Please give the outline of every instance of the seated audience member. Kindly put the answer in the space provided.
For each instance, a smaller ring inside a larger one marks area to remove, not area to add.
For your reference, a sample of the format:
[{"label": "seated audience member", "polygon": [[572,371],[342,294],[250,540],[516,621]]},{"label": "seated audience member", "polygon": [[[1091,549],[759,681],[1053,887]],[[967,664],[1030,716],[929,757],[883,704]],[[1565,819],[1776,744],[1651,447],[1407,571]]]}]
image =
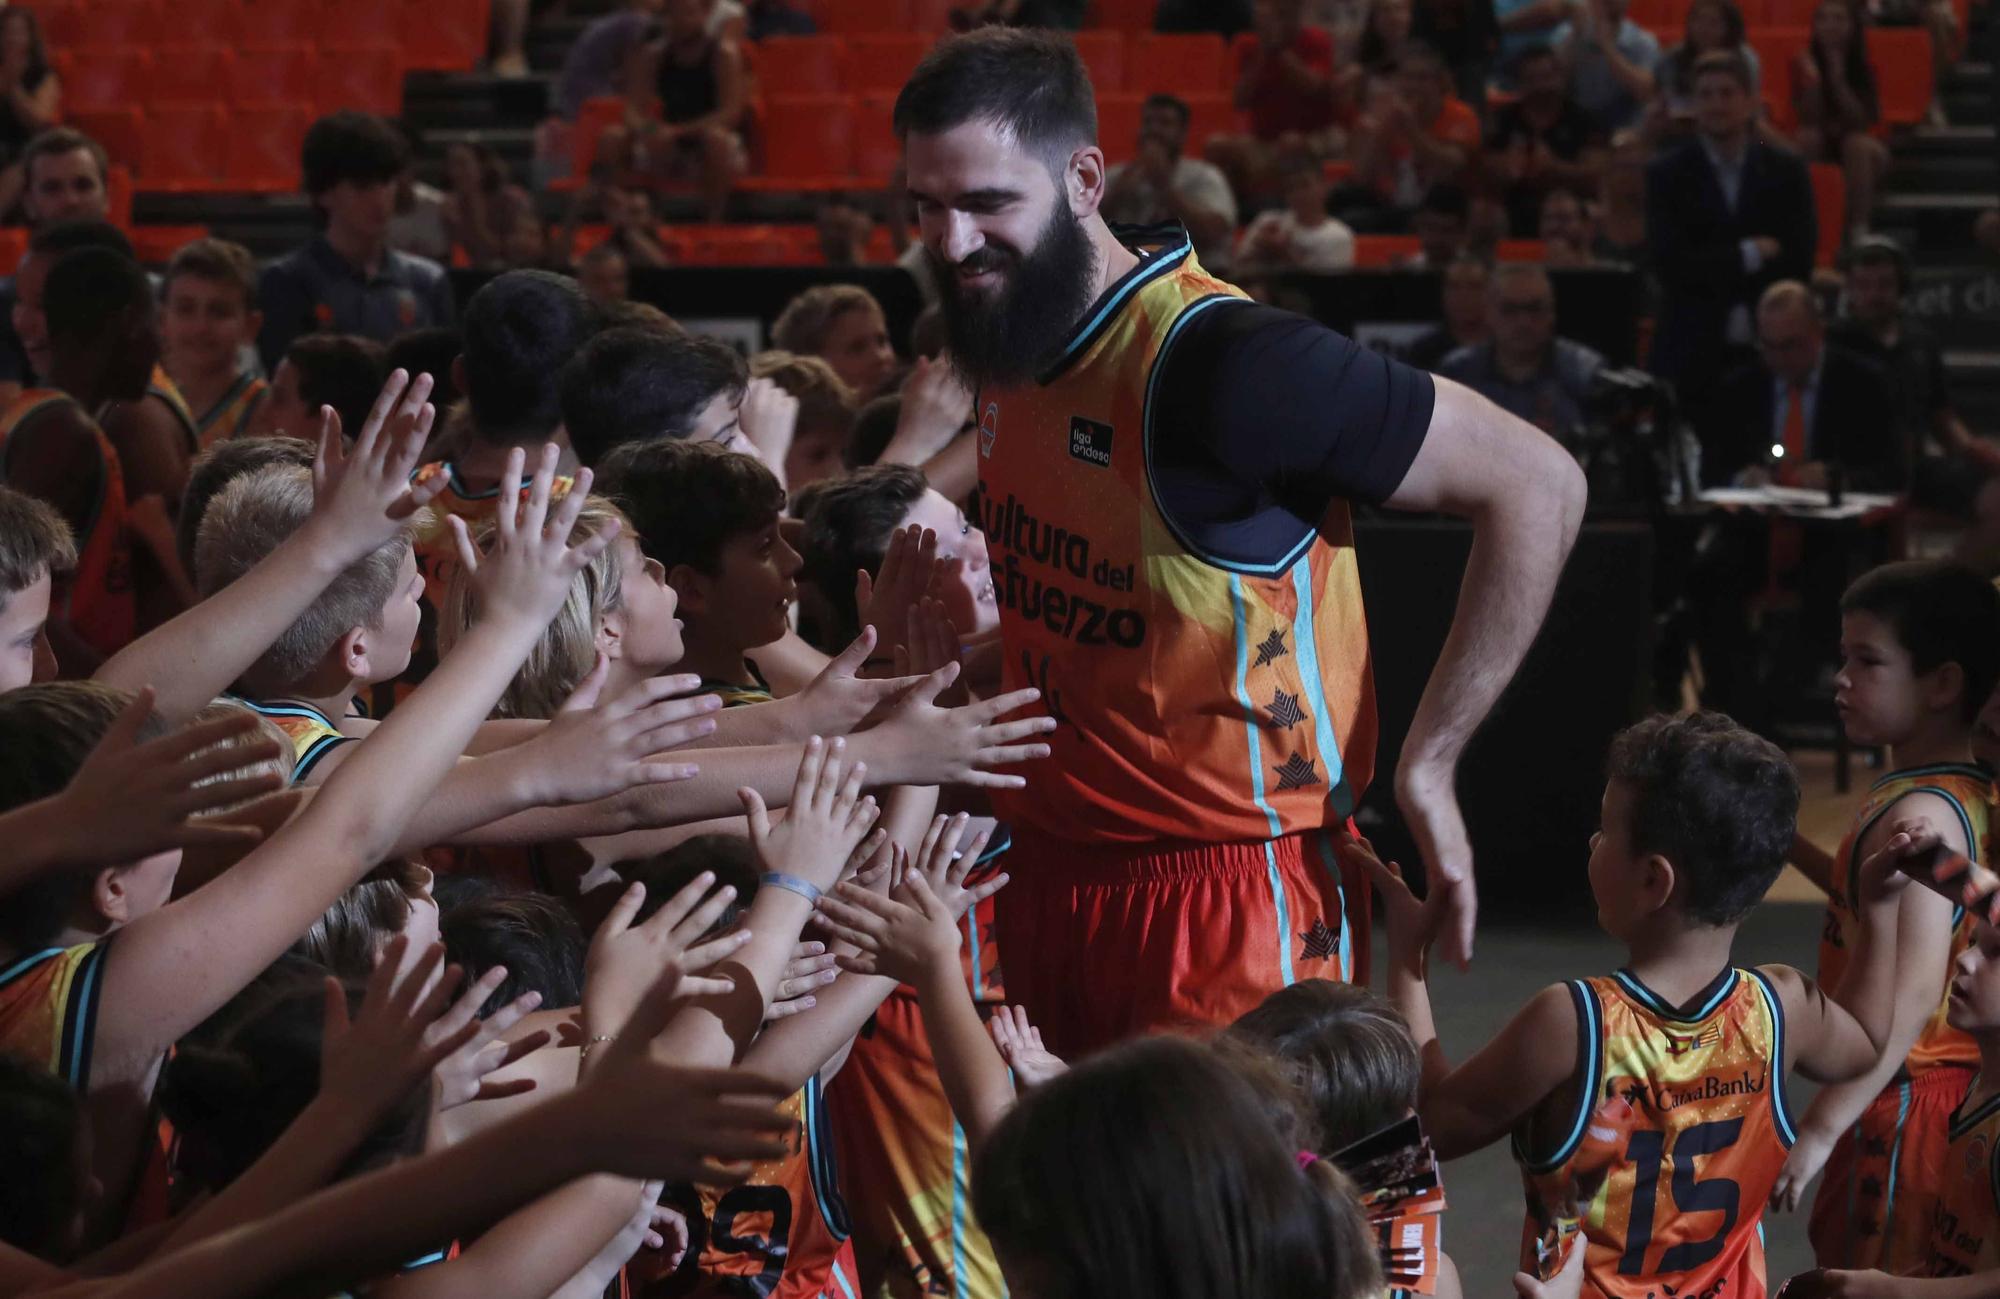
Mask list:
[{"label": "seated audience member", "polygon": [[522,218],[535,221],[532,195],[510,179],[505,164],[489,145],[460,142],[446,148],[444,170],[447,187],[442,215],[446,233],[451,242],[454,260],[462,253],[465,265],[480,269],[509,264],[509,248]]},{"label": "seated audience member", "polygon": [[1413,22],[1413,34],[1438,52],[1450,74],[1455,93],[1468,103],[1484,105],[1488,93],[1487,83],[1498,34],[1494,0],[1430,0],[1416,7]]},{"label": "seated audience member", "polygon": [[1517,237],[1531,237],[1538,224],[1540,201],[1550,189],[1560,186],[1581,190],[1594,188],[1608,136],[1567,92],[1562,64],[1553,49],[1531,49],[1521,56],[1515,68],[1520,97],[1497,111],[1486,143],[1490,166],[1501,181],[1510,230]]},{"label": "seated audience member", "polygon": [[453,257],[453,240],[446,221],[448,193],[420,179],[413,160],[407,163],[397,179],[387,239],[388,247],[398,252],[448,266]]},{"label": "seated audience member", "polygon": [[575,123],[589,99],[619,95],[627,87],[633,60],[658,33],[660,0],[632,0],[592,19],[569,45],[550,92],[550,110],[561,122]]},{"label": "seated audience member", "polygon": [[620,252],[630,266],[661,267],[670,264],[671,260],[661,236],[661,228],[655,216],[650,194],[641,188],[613,185],[605,189],[603,202],[606,222],[610,229],[604,244]]},{"label": "seated audience member", "polygon": [[1537,235],[1546,244],[1545,265],[1564,269],[1593,265],[1594,230],[1586,206],[1574,190],[1559,187],[1548,191],[1541,202]]},{"label": "seated audience member", "polygon": [[1744,474],[1790,486],[1825,489],[1837,480],[1852,490],[1898,491],[1907,483],[1908,461],[1887,380],[1881,371],[1859,356],[1828,343],[1816,298],[1803,282],[1783,281],[1764,290],[1756,314],[1760,363],[1737,370],[1725,380],[1702,429],[1704,479],[1724,483]]},{"label": "seated audience member", "polygon": [[1153,94],[1143,104],[1138,141],[1133,159],[1110,167],[1101,210],[1107,221],[1136,225],[1155,225],[1172,219],[1186,227],[1201,262],[1212,268],[1226,267],[1239,210],[1227,176],[1215,164],[1186,153],[1190,111],[1185,101],[1171,94]]},{"label": "seated audience member", "polygon": [[269,389],[252,420],[252,437],[290,436],[316,442],[319,435],[322,407],[332,407],[344,430],[359,430],[381,389],[386,371],[384,347],[370,339],[338,334],[310,334],[293,341],[279,363]]},{"label": "seated audience member", "polygon": [[1471,248],[1471,199],[1462,187],[1452,183],[1441,183],[1430,187],[1411,219],[1411,231],[1419,240],[1419,251],[1401,263],[1402,269],[1440,269],[1448,267]]},{"label": "seated audience member", "polygon": [[1517,93],[1522,89],[1521,76],[1525,69],[1524,57],[1533,52],[1553,49],[1560,27],[1573,18],[1577,8],[1563,0],[1494,0],[1493,6],[1498,34],[1497,42],[1491,54],[1490,73],[1491,83],[1504,93]]},{"label": "seated audience member", "polygon": [[630,261],[617,246],[607,241],[594,247],[579,259],[577,267],[577,281],[597,307],[603,308],[626,302],[630,295]]},{"label": "seated audience member", "polygon": [[1863,239],[1847,256],[1844,314],[1829,327],[1829,341],[1875,363],[1888,379],[1898,408],[1900,428],[1913,458],[1912,489],[1920,504],[1960,514],[1969,513],[1978,483],[2000,467],[2000,451],[1971,432],[1952,404],[1940,340],[1923,322],[1911,318],[1904,308],[1910,270],[1909,258],[1897,244],[1880,236]]},{"label": "seated audience member", "polygon": [[815,214],[814,223],[818,247],[826,265],[849,266],[864,264],[869,260],[869,245],[876,227],[873,217],[860,205],[844,196],[836,195],[820,205]]},{"label": "seated audience member", "polygon": [[1638,130],[1629,129],[1614,135],[1599,181],[1591,252],[1597,260],[1645,268],[1650,262],[1646,236],[1646,171],[1649,155],[1643,136]]},{"label": "seated audience member", "polygon": [[746,362],[734,348],[705,336],[667,333],[638,327],[618,327],[601,331],[582,345],[560,374],[561,420],[581,464],[597,467],[622,443],[669,439],[717,442],[732,449],[749,449],[740,422],[749,380]]},{"label": "seated audience member", "polygon": [[1742,59],[1748,74],[1750,98],[1754,107],[1761,107],[1761,67],[1758,55],[1748,41],[1745,20],[1735,0],[1692,0],[1687,12],[1682,42],[1664,53],[1655,68],[1657,95],[1648,114],[1650,132],[1656,136],[1669,130],[1694,128],[1696,115],[1695,67],[1703,55],[1716,52],[1732,53]]},{"label": "seated audience member", "polygon": [[791,443],[783,459],[782,480],[789,494],[843,472],[857,407],[852,391],[825,362],[816,357],[802,357],[774,349],[751,358],[748,369],[753,380],[768,379],[799,403]]},{"label": "seated audience member", "polygon": [[1869,133],[1881,117],[1876,77],[1866,45],[1866,13],[1849,0],[1821,0],[1813,14],[1810,42],[1792,61],[1793,101],[1799,124],[1797,142],[1806,161],[1840,164],[1845,179],[1847,232],[1821,231],[1822,240],[1837,240],[1847,233],[1857,236],[1867,233],[1878,185],[1890,162],[1887,146]]},{"label": "seated audience member", "polygon": [[25,188],[24,152],[34,137],[56,125],[60,117],[61,81],[51,64],[39,19],[33,9],[15,5],[0,14],[0,212],[11,211]]},{"label": "seated audience member", "polygon": [[693,182],[701,189],[705,221],[723,221],[729,194],[748,165],[743,135],[749,110],[750,78],[741,46],[733,38],[709,32],[705,0],[665,0],[662,35],[643,50],[631,82],[639,102],[658,104],[659,116],[629,114],[625,124],[608,130],[600,141],[600,158],[610,159],[614,167],[657,183]]},{"label": "seated audience member", "polygon": [[59,666],[48,635],[51,622],[69,596],[68,585],[79,561],[72,529],[48,503],[0,485],[0,694],[55,677]]},{"label": "seated audience member", "polygon": [[866,401],[885,392],[897,371],[898,362],[881,306],[865,288],[847,284],[818,285],[796,296],[772,325],[772,346],[797,354],[816,356],[828,362],[859,400]]},{"label": "seated audience member", "polygon": [[1206,155],[1224,170],[1239,197],[1267,193],[1285,156],[1301,153],[1320,159],[1337,153],[1339,149],[1334,40],[1327,31],[1303,22],[1303,0],[1256,0],[1253,5],[1255,42],[1239,69],[1233,96],[1234,107],[1248,116],[1248,135],[1219,135],[1206,142]]},{"label": "seated audience member", "polygon": [[[20,158],[24,185],[20,196],[21,213],[33,232],[61,222],[82,221],[104,223],[109,215],[109,160],[100,143],[72,127],[55,126],[31,138]],[[10,316],[19,289],[11,282],[6,285],[5,312],[0,312],[0,396],[9,401],[38,374]]]},{"label": "seated audience member", "polygon": [[1490,339],[1489,287],[1494,273],[1489,261],[1463,253],[1445,266],[1441,276],[1442,323],[1417,338],[1404,353],[1404,359],[1420,368],[1437,371],[1447,356],[1459,350],[1483,344]]},{"label": "seated audience member", "polygon": [[1321,164],[1306,158],[1287,163],[1284,173],[1285,207],[1261,213],[1242,234],[1236,264],[1244,272],[1284,270],[1329,271],[1351,268],[1354,262],[1354,234],[1344,223],[1326,214],[1327,187]]},{"label": "seated audience member", "polygon": [[193,411],[202,448],[246,434],[269,386],[261,376],[244,366],[245,350],[253,343],[261,327],[255,265],[248,250],[227,240],[201,239],[180,248],[168,265],[163,284],[162,363]]},{"label": "seated audience member", "polygon": [[1568,72],[1570,97],[1583,111],[1606,138],[1619,130],[1639,124],[1656,91],[1654,69],[1663,53],[1656,36],[1627,17],[1628,0],[1593,0],[1578,9],[1576,18],[1556,28],[1551,43]]},{"label": "seated audience member", "polygon": [[397,181],[408,160],[408,147],[394,126],[371,114],[343,110],[317,120],[305,135],[301,158],[305,188],[322,228],[305,246],[265,267],[258,294],[265,320],[258,344],[266,370],[273,374],[293,339],[316,330],[351,334],[385,343],[407,330],[452,322],[454,312],[449,279],[439,264],[392,250],[387,243]]},{"label": "seated audience member", "polygon": [[1595,350],[1556,335],[1554,293],[1544,269],[1533,264],[1503,264],[1494,271],[1489,294],[1489,341],[1459,350],[1447,357],[1438,372],[1471,388],[1501,407],[1566,442],[1581,430],[1588,391],[1604,360]]},{"label": "seated audience member", "polygon": [[1413,42],[1393,76],[1370,79],[1367,102],[1352,131],[1353,180],[1333,196],[1333,210],[1362,232],[1394,232],[1409,223],[1425,196],[1439,185],[1459,182],[1478,153],[1481,135],[1477,116],[1469,106],[1451,94],[1446,68],[1434,50]]},{"label": "seated audience member", "polygon": [[1354,43],[1352,61],[1340,67],[1336,79],[1341,97],[1350,104],[1358,102],[1363,76],[1392,74],[1406,52],[1413,34],[1414,18],[1412,0],[1372,0],[1358,38]]}]

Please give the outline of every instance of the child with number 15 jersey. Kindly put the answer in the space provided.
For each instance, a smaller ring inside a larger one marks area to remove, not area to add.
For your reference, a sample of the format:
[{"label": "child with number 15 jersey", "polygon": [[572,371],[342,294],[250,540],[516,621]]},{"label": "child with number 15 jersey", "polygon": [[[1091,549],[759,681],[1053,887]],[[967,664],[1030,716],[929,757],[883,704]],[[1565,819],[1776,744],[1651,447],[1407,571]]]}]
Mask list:
[{"label": "child with number 15 jersey", "polygon": [[[1790,966],[1735,967],[1730,954],[1737,926],[1779,873],[1791,843],[1799,800],[1797,779],[1782,751],[1718,714],[1644,720],[1616,736],[1587,874],[1601,926],[1630,949],[1627,965],[1609,977],[1567,981],[1542,991],[1483,1049],[1454,1070],[1437,1039],[1425,977],[1425,940],[1418,905],[1396,871],[1355,850],[1384,893],[1390,918],[1390,998],[1407,1019],[1424,1064],[1419,1110],[1441,1158],[1458,1158],[1512,1133],[1528,1202],[1522,1268],[1546,1279],[1583,1247],[1586,1295],[1639,1299],[1669,1291],[1693,1299],[1761,1299],[1767,1285],[1759,1218],[1793,1139],[1785,1079],[1794,1068],[1819,1081],[1844,1080],[1874,1065],[1888,1034],[1895,894],[1879,868],[1862,880],[1862,928],[1849,975],[1834,1000]],[[1624,1118],[1611,1132],[1593,1120],[1603,1106]]]}]

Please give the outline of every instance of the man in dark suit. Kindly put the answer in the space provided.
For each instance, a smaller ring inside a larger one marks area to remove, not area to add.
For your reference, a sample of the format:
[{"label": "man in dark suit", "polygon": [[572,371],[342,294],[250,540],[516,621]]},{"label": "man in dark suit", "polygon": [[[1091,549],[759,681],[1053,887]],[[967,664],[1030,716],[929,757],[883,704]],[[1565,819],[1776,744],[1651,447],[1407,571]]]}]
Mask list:
[{"label": "man in dark suit", "polygon": [[1811,272],[1818,233],[1808,169],[1797,156],[1757,140],[1752,128],[1757,106],[1748,65],[1736,51],[1713,51],[1697,60],[1692,77],[1697,131],[1693,138],[1656,159],[1647,170],[1647,225],[1663,291],[1651,362],[1653,372],[1678,384],[1686,401],[1697,405],[1702,386],[1713,382],[1732,355],[1753,343],[1751,308],[1764,288],[1782,279],[1805,279]]}]

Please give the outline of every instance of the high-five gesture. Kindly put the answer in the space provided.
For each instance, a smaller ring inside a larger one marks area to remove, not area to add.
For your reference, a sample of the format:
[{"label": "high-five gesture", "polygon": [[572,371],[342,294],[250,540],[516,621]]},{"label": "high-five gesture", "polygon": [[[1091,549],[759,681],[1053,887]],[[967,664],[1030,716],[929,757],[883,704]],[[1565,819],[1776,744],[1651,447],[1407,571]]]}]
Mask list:
[{"label": "high-five gesture", "polygon": [[[737,897],[734,887],[715,888],[715,874],[704,871],[667,901],[646,921],[634,927],[632,922],[645,902],[645,884],[634,881],[617,900],[592,939],[585,962],[584,1026],[590,1036],[615,1034],[632,1016],[667,971],[706,971],[741,948],[751,937],[744,929],[704,941],[703,936]],[[679,997],[727,994],[734,986],[731,981],[682,973],[675,978]]]},{"label": "high-five gesture", "polygon": [[855,738],[854,743],[881,780],[899,785],[956,784],[980,787],[1017,789],[1025,786],[1025,777],[1000,773],[989,769],[1049,756],[1047,744],[1023,742],[1055,730],[1055,719],[1044,716],[1003,723],[999,719],[1040,699],[1040,693],[1032,687],[953,709],[942,705],[939,697],[957,681],[961,669],[955,662],[923,678],[889,712],[881,724]]},{"label": "high-five gesture", "polygon": [[418,487],[411,482],[434,422],[435,409],[428,401],[433,381],[426,373],[413,380],[400,368],[390,375],[350,449],[344,439],[339,416],[331,406],[323,406],[313,473],[315,523],[358,550],[357,558],[393,536],[397,525],[435,498],[448,481],[443,474]]},{"label": "high-five gesture", "polygon": [[852,853],[867,836],[878,814],[875,801],[860,794],[867,770],[864,763],[848,764],[846,741],[812,738],[805,748],[786,818],[774,828],[763,798],[749,787],[739,791],[749,817],[752,842],[766,873],[793,878],[822,891],[833,888]]},{"label": "high-five gesture", "polygon": [[615,519],[573,547],[568,542],[589,493],[593,471],[581,468],[561,501],[550,510],[559,452],[554,444],[544,444],[525,500],[516,510],[507,504],[520,500],[525,450],[513,448],[502,476],[491,549],[482,557],[461,517],[453,516],[450,521],[460,562],[474,583],[481,619],[526,622],[539,633],[569,594],[571,580],[609,546],[621,529]]}]

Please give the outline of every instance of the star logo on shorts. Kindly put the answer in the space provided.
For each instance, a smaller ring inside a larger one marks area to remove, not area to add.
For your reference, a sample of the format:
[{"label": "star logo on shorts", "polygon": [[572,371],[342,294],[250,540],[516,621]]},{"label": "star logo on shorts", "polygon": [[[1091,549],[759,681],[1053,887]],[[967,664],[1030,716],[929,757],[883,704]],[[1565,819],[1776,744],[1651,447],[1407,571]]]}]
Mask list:
[{"label": "star logo on shorts", "polygon": [[1279,727],[1288,729],[1306,720],[1306,714],[1301,710],[1299,696],[1279,689],[1275,691],[1269,710],[1273,723]]},{"label": "star logo on shorts", "polygon": [[1299,935],[1304,944],[1300,959],[1313,960],[1329,960],[1338,953],[1340,945],[1339,935],[1327,926],[1323,917],[1316,918],[1310,929]]},{"label": "star logo on shorts", "polygon": [[1252,667],[1262,667],[1289,653],[1281,631],[1274,629],[1257,648],[1257,656]]},{"label": "star logo on shorts", "polygon": [[1321,780],[1313,762],[1302,754],[1294,754],[1275,770],[1279,778],[1277,789],[1281,791],[1304,788],[1320,784]]},{"label": "star logo on shorts", "polygon": [[1863,1197],[1874,1199],[1881,1199],[1885,1189],[1882,1181],[1876,1177],[1871,1175],[1862,1177],[1858,1185],[1859,1194]]}]

